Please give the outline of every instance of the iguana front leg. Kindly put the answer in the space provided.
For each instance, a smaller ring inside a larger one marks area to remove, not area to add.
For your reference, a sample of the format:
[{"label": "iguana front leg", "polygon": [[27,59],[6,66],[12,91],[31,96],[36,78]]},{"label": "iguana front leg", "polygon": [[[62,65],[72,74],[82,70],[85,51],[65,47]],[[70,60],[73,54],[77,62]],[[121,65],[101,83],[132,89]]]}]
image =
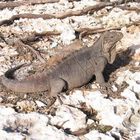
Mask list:
[{"label": "iguana front leg", "polygon": [[105,85],[106,84],[104,78],[103,74],[104,73],[100,72],[100,70],[97,72],[95,72],[96,80],[96,82],[100,84],[101,85]]},{"label": "iguana front leg", "polygon": [[102,73],[103,72],[98,72],[94,75],[96,75],[96,82],[100,84],[101,88],[102,89],[99,89],[101,92],[107,94],[107,96],[108,98],[111,92],[112,94],[111,85],[112,84],[105,82],[104,77]]},{"label": "iguana front leg", "polygon": [[97,82],[100,84],[104,84],[105,82],[103,74],[104,69],[106,64],[107,64],[107,60],[103,57],[98,57],[98,59],[94,60],[95,69],[94,67],[95,71],[96,81]]},{"label": "iguana front leg", "polygon": [[108,89],[112,88],[110,87],[112,86],[108,83],[106,83],[104,78],[103,73],[105,67],[107,63],[107,62],[106,58],[102,57],[99,57],[99,58],[95,60],[95,70],[96,82],[100,84],[103,88]]}]

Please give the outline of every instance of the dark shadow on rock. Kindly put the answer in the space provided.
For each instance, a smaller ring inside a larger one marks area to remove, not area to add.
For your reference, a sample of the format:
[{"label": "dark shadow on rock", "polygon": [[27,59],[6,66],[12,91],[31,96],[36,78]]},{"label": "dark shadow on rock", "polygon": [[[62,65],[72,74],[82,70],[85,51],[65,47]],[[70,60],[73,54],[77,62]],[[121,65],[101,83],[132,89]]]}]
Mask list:
[{"label": "dark shadow on rock", "polygon": [[3,130],[9,133],[18,132],[16,133],[21,133],[27,135],[29,135],[28,131],[28,127],[27,129],[25,125],[25,129],[24,126],[17,126],[15,129],[13,126],[13,128],[9,126],[6,127],[4,127]]},{"label": "dark shadow on rock", "polygon": [[129,62],[133,59],[131,57],[134,53],[135,52],[131,50],[133,49],[127,49],[127,50],[119,52],[116,57],[115,62],[114,60],[113,64],[107,64],[103,73],[106,83],[109,79],[110,74],[117,70],[118,69],[125,66],[129,64]]}]

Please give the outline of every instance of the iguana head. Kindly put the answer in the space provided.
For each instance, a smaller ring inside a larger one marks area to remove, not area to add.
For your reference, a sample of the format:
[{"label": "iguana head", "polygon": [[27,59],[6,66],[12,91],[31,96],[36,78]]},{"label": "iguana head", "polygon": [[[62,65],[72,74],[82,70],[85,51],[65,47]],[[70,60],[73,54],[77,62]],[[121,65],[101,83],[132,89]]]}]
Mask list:
[{"label": "iguana head", "polygon": [[103,33],[102,40],[102,47],[103,55],[107,58],[108,62],[108,63],[112,64],[114,61],[117,53],[116,50],[116,46],[115,44],[122,39],[123,35],[121,32],[111,31],[105,31],[107,32]]}]

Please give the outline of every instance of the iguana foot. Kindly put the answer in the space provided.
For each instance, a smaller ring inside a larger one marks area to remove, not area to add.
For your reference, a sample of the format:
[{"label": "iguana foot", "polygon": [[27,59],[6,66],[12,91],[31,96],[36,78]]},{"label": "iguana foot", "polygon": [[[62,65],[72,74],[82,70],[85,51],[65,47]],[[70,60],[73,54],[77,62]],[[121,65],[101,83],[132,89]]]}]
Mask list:
[{"label": "iguana foot", "polygon": [[61,93],[57,95],[57,97],[61,105],[63,104],[63,100],[62,102],[63,99],[61,99],[61,97],[64,98],[67,98],[64,96],[64,92],[61,92]]},{"label": "iguana foot", "polygon": [[101,88],[99,89],[101,93],[104,93],[108,96],[105,98],[109,98],[111,94],[115,93],[112,91],[112,87],[111,83],[103,83],[102,85],[101,83]]},{"label": "iguana foot", "polygon": [[48,114],[52,113],[52,109],[54,109],[54,107],[53,106],[56,100],[56,97],[51,97],[47,100],[47,104],[45,100],[45,103],[44,100],[39,100],[45,104],[47,105],[45,106],[38,107],[38,111],[39,113]]}]

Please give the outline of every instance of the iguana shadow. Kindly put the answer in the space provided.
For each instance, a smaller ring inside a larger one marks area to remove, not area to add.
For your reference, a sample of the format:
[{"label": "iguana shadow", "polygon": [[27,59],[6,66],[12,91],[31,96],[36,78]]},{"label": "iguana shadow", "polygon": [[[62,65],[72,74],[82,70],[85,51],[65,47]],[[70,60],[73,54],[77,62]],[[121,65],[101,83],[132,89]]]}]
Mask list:
[{"label": "iguana shadow", "polygon": [[131,57],[134,53],[134,51],[130,48],[124,51],[120,51],[117,55],[114,62],[112,63],[114,64],[107,64],[104,70],[103,74],[106,82],[110,81],[109,80],[109,77],[111,73],[112,73],[121,67],[123,67],[129,64],[129,62],[133,59]]}]

